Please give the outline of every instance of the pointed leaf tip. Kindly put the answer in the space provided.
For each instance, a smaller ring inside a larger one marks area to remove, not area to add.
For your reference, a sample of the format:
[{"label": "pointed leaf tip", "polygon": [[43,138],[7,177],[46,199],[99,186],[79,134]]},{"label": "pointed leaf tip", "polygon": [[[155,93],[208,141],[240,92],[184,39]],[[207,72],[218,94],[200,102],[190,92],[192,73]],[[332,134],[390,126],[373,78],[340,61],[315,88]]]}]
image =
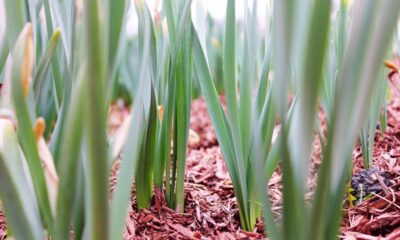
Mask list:
[{"label": "pointed leaf tip", "polygon": [[36,121],[34,127],[34,131],[36,139],[37,140],[38,140],[42,137],[46,127],[44,118],[42,117],[38,117]]},{"label": "pointed leaf tip", "polygon": [[21,76],[22,85],[23,97],[27,97],[31,78],[32,68],[33,70],[34,52],[32,27],[32,23],[27,23],[24,30],[26,39],[25,40],[24,54],[23,58]]}]

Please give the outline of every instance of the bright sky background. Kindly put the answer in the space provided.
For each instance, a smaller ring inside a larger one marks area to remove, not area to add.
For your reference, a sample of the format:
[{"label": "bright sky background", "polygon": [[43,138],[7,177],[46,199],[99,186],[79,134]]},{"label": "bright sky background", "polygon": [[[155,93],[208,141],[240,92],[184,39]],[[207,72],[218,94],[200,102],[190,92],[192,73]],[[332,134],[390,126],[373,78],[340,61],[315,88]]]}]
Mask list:
[{"label": "bright sky background", "polygon": [[[223,21],[225,17],[225,11],[227,0],[193,0],[193,9],[199,6],[203,6],[207,11],[209,11],[212,16],[219,20]],[[264,26],[266,21],[265,16],[267,9],[267,0],[258,0],[258,12],[260,27]],[[4,30],[5,24],[4,0],[0,0],[0,36],[2,36]],[[244,0],[237,0],[236,3],[237,18],[241,19],[243,15],[243,10]],[[131,27],[137,25],[137,17],[133,13],[129,20],[129,24],[127,30],[132,33],[136,30]],[[146,0],[150,9],[153,10],[155,2],[159,1],[160,2],[164,2],[161,0]],[[248,0],[249,5],[253,4],[253,0]]]},{"label": "bright sky background", "polygon": [[[225,15],[225,10],[227,2],[227,0],[194,0],[192,5],[200,4],[198,3],[203,4],[205,8],[209,11],[212,16],[218,19],[223,20]],[[268,1],[266,0],[258,0],[258,14],[260,15],[264,15],[265,17],[266,6]],[[241,17],[242,17],[244,1],[242,0],[237,0],[236,3],[237,14]],[[153,8],[154,5],[157,0],[147,0],[148,3],[150,8]],[[250,7],[253,3],[253,0],[247,0]]]},{"label": "bright sky background", "polygon": [[[227,0],[193,0],[192,10],[194,14],[197,7],[202,7],[206,10],[216,19],[222,21],[225,19],[225,11]],[[259,19],[258,23],[261,30],[265,28],[266,22],[267,24],[266,14],[268,10],[268,4],[269,0],[255,0],[259,2],[258,3],[257,14]],[[237,19],[239,20],[243,18],[243,12],[244,2],[247,1],[250,7],[253,3],[253,0],[236,0],[236,9]],[[136,32],[137,24],[137,19],[136,14],[130,14],[128,22],[127,31],[131,34]],[[0,37],[2,37],[5,25],[4,0],[0,0]],[[150,9],[154,10],[155,3],[158,2],[162,3],[164,0],[146,0]],[[337,5],[338,0],[331,0],[335,3],[334,6]],[[193,18],[195,22],[195,17],[193,17]]]},{"label": "bright sky background", "polygon": [[[227,2],[227,0],[193,0],[192,7],[192,14],[193,20],[196,25],[196,17],[194,16],[197,8],[202,8],[207,11],[216,19],[220,21],[224,21]],[[257,0],[258,2],[257,14],[259,19],[259,27],[263,30],[267,22],[266,17],[266,13],[268,10],[267,5],[269,1],[267,0]],[[133,34],[136,32],[137,20],[136,14],[132,11],[128,21],[127,30],[129,34]],[[244,0],[236,0],[236,10],[237,20],[243,19]],[[155,8],[155,4],[160,2],[161,3],[164,1],[160,0],[146,0],[148,4],[149,8],[153,14]],[[247,0],[250,7],[250,10],[253,3],[253,0]],[[158,9],[160,12],[161,8],[160,4]]]}]

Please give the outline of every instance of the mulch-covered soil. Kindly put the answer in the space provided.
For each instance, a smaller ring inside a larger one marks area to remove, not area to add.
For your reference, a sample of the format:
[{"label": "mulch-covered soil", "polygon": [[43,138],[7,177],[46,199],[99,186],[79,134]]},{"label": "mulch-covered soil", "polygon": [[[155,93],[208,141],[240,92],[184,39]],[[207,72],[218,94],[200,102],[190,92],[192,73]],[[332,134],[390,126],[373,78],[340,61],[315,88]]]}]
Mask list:
[{"label": "mulch-covered soil", "polygon": [[185,213],[179,214],[168,208],[162,194],[156,193],[157,202],[154,198],[150,209],[145,209],[138,212],[135,202],[135,196],[133,193],[131,210],[129,212],[130,218],[127,223],[127,229],[125,233],[125,239],[202,239],[206,238],[217,239],[247,239],[255,237],[262,238],[262,226],[260,225],[255,232],[245,232],[240,229],[238,211],[234,194],[233,189],[218,146],[214,146],[206,149],[191,149],[187,161],[187,168],[185,188]]},{"label": "mulch-covered soil", "polygon": [[[188,156],[186,163],[185,204],[185,213],[179,214],[168,208],[162,194],[156,193],[157,202],[154,198],[150,208],[138,211],[135,201],[135,194],[132,195],[132,204],[129,214],[130,218],[127,221],[127,227],[125,233],[125,239],[237,239],[262,238],[262,224],[258,225],[254,232],[247,232],[240,229],[238,209],[233,189],[222,154],[203,100],[194,100],[192,104],[190,127],[198,136],[200,140],[189,144]],[[120,115],[118,113],[115,118],[122,121],[124,113]],[[111,184],[115,183],[115,174],[111,174]],[[224,104],[224,98],[220,99]],[[117,165],[114,170],[118,168]]]},{"label": "mulch-covered soil", "polygon": [[[378,236],[382,236],[386,239],[400,239],[400,100],[397,98],[388,103],[388,123],[386,131],[382,134],[378,125],[376,130],[373,157],[373,168],[389,174],[391,183],[390,187],[378,194],[373,194],[373,197],[364,201],[359,205],[345,210],[345,214],[342,232],[342,237],[349,239],[374,239]],[[359,145],[353,152],[353,173],[357,173],[362,169],[363,163],[362,154]]]},{"label": "mulch-covered soil", "polygon": [[6,223],[4,214],[2,210],[0,208],[0,240],[2,240],[6,238]]},{"label": "mulch-covered soil", "polygon": [[[199,135],[200,140],[190,146],[187,157],[185,191],[185,213],[179,214],[167,207],[161,193],[157,193],[150,208],[138,211],[136,204],[135,194],[132,195],[132,202],[126,224],[125,239],[262,239],[262,224],[258,224],[254,232],[247,232],[240,229],[238,211],[232,185],[212,126],[203,99],[193,101],[192,106],[190,128]],[[378,194],[356,206],[344,209],[344,217],[341,232],[341,238],[348,239],[376,239],[379,235],[385,239],[400,239],[400,114],[400,100],[396,98],[388,103],[388,126],[383,135],[377,127],[374,150],[374,168],[389,173],[392,185],[385,191]],[[268,185],[273,209],[278,219],[280,217],[282,197],[281,173],[279,167],[270,180]],[[316,170],[320,163],[321,149],[318,137],[314,142],[314,146],[310,176],[308,181],[309,187],[306,198],[311,199],[316,180]],[[114,106],[112,110],[109,127],[111,131],[115,130],[129,114],[128,110]],[[354,168],[352,172],[356,173],[362,169],[362,156],[360,147],[356,146],[353,153]],[[5,238],[6,225],[2,211],[0,211],[0,240]],[[112,186],[115,182],[115,172],[118,167],[118,162],[114,167],[110,181]],[[323,113],[320,118],[324,118]]]}]

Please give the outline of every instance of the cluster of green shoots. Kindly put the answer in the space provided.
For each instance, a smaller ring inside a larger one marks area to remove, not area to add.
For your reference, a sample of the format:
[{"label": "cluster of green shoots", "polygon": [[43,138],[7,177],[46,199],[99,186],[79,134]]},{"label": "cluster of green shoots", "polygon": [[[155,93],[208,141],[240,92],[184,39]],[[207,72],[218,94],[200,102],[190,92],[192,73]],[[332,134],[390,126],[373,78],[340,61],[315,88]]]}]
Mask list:
[{"label": "cluster of green shoots", "polygon": [[[385,101],[386,87],[382,65],[389,48],[400,8],[398,0],[356,0],[350,5],[344,0],[336,11],[331,0],[290,0],[268,1],[267,28],[261,35],[258,27],[258,1],[244,1],[243,21],[238,22],[235,0],[227,0],[224,30],[219,30],[215,21],[198,9],[196,21],[192,21],[192,0],[163,0],[162,11],[152,14],[144,0],[5,0],[6,32],[0,41],[0,78],[3,84],[0,101],[0,197],[7,219],[8,235],[20,239],[69,239],[72,228],[74,239],[121,239],[130,205],[132,182],[134,186],[138,208],[148,208],[154,193],[163,194],[169,206],[178,212],[184,212],[185,161],[187,152],[191,99],[199,94],[204,97],[232,182],[239,209],[241,228],[252,231],[258,220],[264,220],[268,237],[272,239],[336,239],[340,223],[345,180],[350,169],[352,149],[359,135],[367,167],[372,163],[373,136],[377,119],[384,125],[385,116],[380,113]],[[318,182],[311,202],[306,202],[305,195],[314,137],[318,132],[323,150],[322,163],[318,170]],[[123,96],[130,101],[130,115],[113,136],[107,132],[107,121],[110,105],[116,97]],[[272,211],[267,191],[267,182],[279,164],[282,170],[283,198],[282,218],[278,220]],[[130,36],[125,32],[129,13],[134,9],[138,19],[137,34]],[[113,191],[109,192],[109,174],[116,160],[120,162]],[[319,105],[327,115],[326,133],[320,129]],[[219,96],[220,91],[226,98],[226,111],[222,106]]]}]

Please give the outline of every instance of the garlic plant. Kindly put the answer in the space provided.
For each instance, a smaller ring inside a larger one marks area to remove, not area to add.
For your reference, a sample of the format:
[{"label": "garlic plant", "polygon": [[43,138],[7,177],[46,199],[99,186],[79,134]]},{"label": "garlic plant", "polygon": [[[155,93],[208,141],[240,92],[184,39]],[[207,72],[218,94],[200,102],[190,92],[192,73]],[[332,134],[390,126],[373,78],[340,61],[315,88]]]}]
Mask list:
[{"label": "garlic plant", "polygon": [[[192,23],[191,0],[163,0],[163,11],[152,14],[144,0],[82,0],[4,0],[6,13],[6,33],[0,41],[0,77],[3,84],[0,105],[0,196],[8,223],[8,236],[20,239],[69,239],[73,229],[73,239],[122,239],[131,198],[131,187],[134,182],[138,209],[148,207],[153,194],[153,182],[156,194],[164,194],[169,206],[179,212],[184,212],[185,161],[187,150],[193,79],[198,84],[204,97],[234,186],[242,228],[251,231],[258,220],[265,220],[268,237],[272,239],[335,239],[339,228],[344,178],[348,171],[351,152],[360,131],[364,126],[363,141],[367,138],[365,124],[369,124],[368,145],[380,104],[384,101],[384,85],[377,82],[380,68],[397,21],[400,4],[397,0],[372,1],[354,1],[349,7],[346,1],[341,1],[339,12],[332,16],[332,1],[310,0],[305,2],[293,0],[271,1],[270,28],[261,35],[257,28],[258,1],[244,2],[243,22],[239,25],[234,0],[228,0],[224,33],[219,31],[222,50],[210,43],[215,36],[207,34]],[[320,100],[328,116],[327,132],[315,195],[310,206],[304,199],[317,114]],[[107,119],[110,105],[116,93],[125,91],[132,103],[130,109],[131,113],[114,136],[107,133]],[[280,162],[283,175],[283,218],[277,222],[269,203],[266,183]],[[132,37],[126,34],[127,15],[133,8],[138,17],[138,33]],[[116,161],[120,162],[112,194],[109,190],[109,173]],[[220,102],[217,89],[220,84],[227,102],[226,111]],[[275,141],[271,138],[278,123],[280,131]],[[373,93],[377,100],[368,102]],[[289,95],[295,99],[289,102]]]},{"label": "garlic plant", "polygon": [[[194,38],[194,64],[213,124],[234,186],[239,208],[241,222],[243,229],[252,230],[259,215],[258,208],[262,203],[269,237],[273,239],[331,239],[336,238],[340,220],[340,211],[345,182],[351,158],[351,152],[369,109],[369,98],[377,84],[377,75],[397,21],[399,6],[397,1],[356,1],[351,5],[350,28],[346,32],[347,2],[341,0],[340,9],[335,18],[331,19],[331,1],[273,1],[272,34],[272,68],[273,76],[270,84],[267,78],[268,74],[259,74],[265,78],[258,79],[257,67],[254,63],[254,58],[248,58],[249,40],[254,39],[245,18],[244,40],[243,45],[238,46],[240,41],[235,39],[235,12],[234,1],[228,1],[224,50],[224,91],[227,101],[227,109],[226,114],[218,100],[216,89],[211,76],[204,47],[199,40],[198,36]],[[328,118],[326,142],[323,147],[323,157],[314,198],[310,207],[304,199],[310,163],[312,146],[319,101],[321,95]],[[283,175],[283,213],[282,222],[275,222],[267,195],[264,191],[271,170],[264,172],[267,166],[273,169],[276,165],[271,156],[275,156],[278,148]],[[324,66],[329,50],[329,33],[332,20],[338,26],[334,41],[336,60],[330,69]],[[279,141],[271,146],[270,133],[275,123],[275,111],[281,122]],[[243,59],[238,66],[235,60],[236,47],[242,49]],[[254,96],[266,96],[261,99],[250,96],[255,82],[259,84]],[[295,97],[289,109],[289,93]],[[262,119],[257,109],[262,109],[265,115]],[[324,85],[329,90],[321,94],[321,89]],[[252,16],[246,8],[244,16]],[[374,104],[378,106],[382,100],[377,99]],[[371,124],[376,121],[376,116],[370,119]],[[237,69],[240,69],[240,76],[236,78]]]}]

